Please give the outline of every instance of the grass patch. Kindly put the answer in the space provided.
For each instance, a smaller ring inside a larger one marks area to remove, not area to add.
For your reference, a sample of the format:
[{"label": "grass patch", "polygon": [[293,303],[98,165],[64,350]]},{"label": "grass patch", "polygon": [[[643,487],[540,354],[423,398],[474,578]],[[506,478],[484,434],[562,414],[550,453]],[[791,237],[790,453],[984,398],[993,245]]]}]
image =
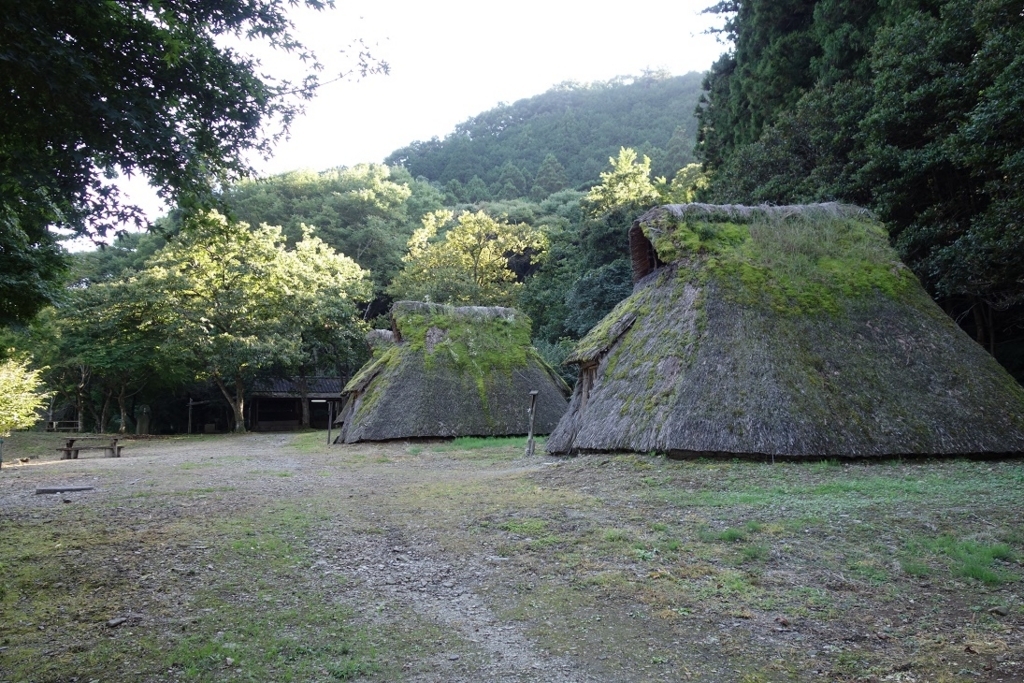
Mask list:
[{"label": "grass patch", "polygon": [[849,570],[855,575],[871,584],[878,585],[886,582],[890,577],[889,570],[875,558],[865,558],[852,562],[849,566]]},{"label": "grass patch", "polygon": [[[126,509],[120,505],[103,509],[73,506],[51,508],[44,525],[23,522],[6,524],[0,545],[0,646],[7,648],[4,667],[11,680],[68,680],[71,671],[82,680],[158,680],[172,670],[176,679],[190,681],[225,680],[264,681],[349,680],[378,670],[378,655],[369,631],[352,626],[352,613],[305,584],[300,568],[311,562],[301,539],[320,515],[292,505],[273,505],[257,514],[160,522],[144,531],[137,529],[138,511],[128,510],[117,524],[110,517]],[[160,615],[163,592],[172,591],[193,616],[180,629],[162,620],[159,630],[131,620],[116,631],[103,626],[110,618],[139,611]],[[67,647],[51,653],[56,634],[68,632]]]},{"label": "grass patch", "polygon": [[[436,453],[459,451],[471,451],[485,449],[514,449],[525,450],[527,442],[527,437],[458,437],[449,442],[432,447],[431,450]],[[535,437],[538,452],[541,452],[545,437]]]},{"label": "grass patch", "polygon": [[761,531],[763,527],[759,522],[749,521],[740,528],[727,528],[718,532],[713,532],[706,530],[702,530],[699,534],[699,538],[703,541],[707,542],[712,541],[719,541],[727,543],[734,543],[748,540],[751,534]]},{"label": "grass patch", "polygon": [[500,525],[500,528],[513,533],[524,536],[538,536],[544,533],[547,529],[547,521],[539,519],[526,519],[522,520],[515,520],[506,522]]},{"label": "grass patch", "polygon": [[[303,453],[319,453],[324,452],[330,447],[327,443],[327,435],[326,430],[305,430],[296,434],[295,432],[289,445],[296,450]],[[332,430],[332,438],[337,434],[336,430]]]},{"label": "grass patch", "polygon": [[953,575],[977,580],[988,585],[997,585],[1015,580],[1016,576],[992,566],[998,561],[1013,561],[1014,553],[1008,545],[1003,543],[984,543],[967,540],[958,540],[951,536],[943,535],[936,539],[924,541],[924,546],[933,552],[945,555],[950,564],[950,569]]},{"label": "grass patch", "polygon": [[204,681],[232,677],[255,681],[351,680],[377,671],[376,650],[369,642],[365,631],[353,629],[346,625],[351,616],[348,610],[326,606],[304,606],[301,610],[294,608],[274,608],[238,613],[230,603],[204,596],[199,602],[207,612],[174,647],[166,656],[163,664],[185,680]]},{"label": "grass patch", "polygon": [[750,563],[762,561],[769,557],[770,552],[767,546],[759,544],[751,544],[743,547],[740,551],[740,563]]},{"label": "grass patch", "polygon": [[933,570],[925,563],[917,559],[911,558],[904,558],[900,560],[900,568],[905,574],[919,578],[923,578],[931,575]]},{"label": "grass patch", "polygon": [[668,539],[661,544],[661,548],[662,552],[677,552],[683,546],[682,542],[677,539]]},{"label": "grass patch", "polygon": [[606,543],[615,545],[619,545],[629,543],[632,537],[628,531],[616,528],[612,528],[610,529],[606,529],[601,532],[601,540]]}]

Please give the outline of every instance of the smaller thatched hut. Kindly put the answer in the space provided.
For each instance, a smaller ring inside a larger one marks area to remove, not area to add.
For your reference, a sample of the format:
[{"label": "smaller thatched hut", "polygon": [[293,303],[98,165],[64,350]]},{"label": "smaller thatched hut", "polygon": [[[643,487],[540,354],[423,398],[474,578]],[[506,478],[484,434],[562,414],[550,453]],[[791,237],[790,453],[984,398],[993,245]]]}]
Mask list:
[{"label": "smaller thatched hut", "polygon": [[690,455],[728,455],[762,457],[861,457],[907,455],[1004,454],[1024,452],[1024,391],[988,353],[967,336],[931,299],[889,246],[885,229],[861,208],[837,205],[757,207],[692,205],[662,206],[643,215],[629,230],[635,287],[634,292],[582,339],[568,360],[580,366],[580,376],[567,413],[545,444],[549,453],[624,450]]},{"label": "smaller thatched hut", "polygon": [[497,307],[454,307],[414,302],[396,302],[391,310],[392,332],[377,332],[370,341],[375,355],[344,388],[346,403],[339,418],[341,443],[423,437],[523,435],[529,431],[528,409],[531,391],[537,391],[534,432],[543,435],[551,431],[567,408],[568,387],[530,345],[530,318],[513,309]]}]

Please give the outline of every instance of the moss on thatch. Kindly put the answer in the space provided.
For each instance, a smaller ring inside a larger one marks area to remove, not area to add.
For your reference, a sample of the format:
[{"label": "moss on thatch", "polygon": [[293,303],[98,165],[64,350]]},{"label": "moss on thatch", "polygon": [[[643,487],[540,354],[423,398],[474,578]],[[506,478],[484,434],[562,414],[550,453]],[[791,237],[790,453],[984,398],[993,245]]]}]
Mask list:
[{"label": "moss on thatch", "polygon": [[397,302],[392,309],[393,344],[378,347],[373,358],[344,387],[349,399],[342,414],[344,442],[419,437],[475,436],[525,434],[528,430],[527,408],[530,390],[538,390],[536,433],[547,434],[565,411],[567,386],[530,345],[530,320],[515,309],[495,307],[455,307],[413,302]]},{"label": "moss on thatch", "polygon": [[[1024,451],[1024,392],[1004,370],[935,305],[889,247],[884,230],[865,210],[837,205],[798,207],[719,207],[690,205],[662,207],[642,216],[631,231],[634,267],[640,264],[635,291],[585,337],[569,360],[581,365],[581,377],[567,414],[547,442],[548,451],[621,450],[777,456],[879,456],[905,454],[1007,453]],[[649,245],[657,259],[642,259]]]},{"label": "moss on thatch", "polygon": [[714,279],[721,284],[723,296],[737,303],[766,306],[781,314],[796,315],[821,312],[840,313],[843,301],[876,291],[892,297],[918,284],[912,273],[900,262],[888,244],[886,230],[863,209],[837,204],[770,207],[717,206],[695,204],[665,206],[650,213],[638,224],[663,263],[690,262],[689,272],[696,280]]}]

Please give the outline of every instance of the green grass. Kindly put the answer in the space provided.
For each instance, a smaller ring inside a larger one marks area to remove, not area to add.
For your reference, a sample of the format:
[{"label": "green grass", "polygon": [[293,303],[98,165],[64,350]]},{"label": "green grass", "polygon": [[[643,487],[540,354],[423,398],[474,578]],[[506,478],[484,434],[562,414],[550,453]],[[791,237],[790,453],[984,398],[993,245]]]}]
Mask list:
[{"label": "green grass", "polygon": [[0,436],[3,440],[3,467],[8,467],[19,458],[28,458],[33,459],[57,457],[56,448],[63,445],[66,435],[32,431],[15,431],[5,437]]},{"label": "green grass", "polygon": [[[274,505],[255,514],[161,523],[149,536],[131,529],[136,522],[128,512],[122,523],[109,523],[116,510],[58,507],[49,512],[51,523],[39,528],[28,522],[6,524],[0,544],[0,644],[8,648],[4,664],[13,680],[66,680],[68,670],[85,680],[159,679],[172,669],[177,679],[189,681],[232,679],[250,681],[348,680],[375,671],[377,654],[366,630],[351,626],[352,613],[303,584],[301,572],[295,570],[311,561],[300,540],[321,515],[292,505]],[[183,629],[142,630],[137,636],[130,624],[111,632],[99,627],[110,617],[135,611],[140,601],[152,599],[138,579],[151,555],[167,552],[168,546],[186,550],[184,559],[168,557],[152,567],[180,566],[164,579],[189,588],[182,594],[195,618]],[[45,657],[53,635],[67,628],[76,631],[74,641],[88,644]]]},{"label": "green grass", "polygon": [[605,529],[601,534],[601,540],[609,544],[622,544],[630,542],[632,535],[627,531],[622,529],[613,528],[609,529]]},{"label": "green grass", "polygon": [[746,539],[746,535],[740,530],[731,528],[723,531],[713,536],[715,539],[726,542],[734,542]]},{"label": "green grass", "polygon": [[988,585],[996,585],[1016,580],[1017,576],[994,566],[997,561],[1013,561],[1014,553],[1006,543],[983,543],[967,540],[959,540],[947,534],[937,538],[925,540],[923,544],[928,550],[946,556],[952,573],[956,576],[974,579]]},{"label": "green grass", "polygon": [[900,560],[900,568],[905,574],[919,578],[923,578],[931,575],[932,571],[931,567],[919,559],[911,558],[904,558]]},{"label": "green grass", "polygon": [[759,532],[764,527],[760,523],[753,521],[749,521],[739,528],[727,528],[718,532],[713,532],[706,530],[702,530],[699,535],[700,539],[706,542],[711,541],[719,541],[727,543],[734,543],[748,540],[751,534]]},{"label": "green grass", "polygon": [[274,608],[240,612],[229,603],[203,594],[198,603],[205,614],[164,658],[163,664],[185,680],[208,681],[233,673],[243,680],[304,681],[314,679],[349,680],[377,671],[376,650],[368,641],[367,632],[346,626],[352,615],[348,609],[331,607],[329,600],[312,602],[300,608]]},{"label": "green grass", "polygon": [[500,525],[501,528],[516,534],[524,536],[537,536],[543,534],[547,529],[548,521],[538,519],[511,520]]},{"label": "green grass", "polygon": [[740,551],[740,563],[748,563],[759,562],[767,559],[770,553],[768,546],[760,544],[751,544],[743,547]]},{"label": "green grass", "polygon": [[[527,437],[458,437],[447,443],[436,445],[430,449],[438,453],[444,452],[471,451],[485,449],[525,449],[527,442]],[[544,437],[535,437],[538,452],[542,452]]]},{"label": "green grass", "polygon": [[[327,442],[327,435],[326,430],[303,430],[305,431],[295,432],[290,443],[291,447],[303,453],[319,453],[324,452],[331,447]],[[338,434],[337,430],[332,430],[332,439]]]},{"label": "green grass", "polygon": [[719,465],[710,470],[715,476],[704,476],[704,486],[698,490],[687,490],[668,485],[650,490],[648,495],[676,506],[706,508],[741,508],[746,510],[782,506],[799,513],[826,510],[830,513],[852,513],[878,505],[920,504],[929,505],[937,499],[964,500],[980,495],[1012,501],[1016,485],[1012,478],[993,479],[990,483],[974,475],[962,478],[955,473],[935,474],[920,466],[903,467],[883,474],[879,463],[848,468],[822,467],[818,463],[794,464],[780,464],[767,468],[757,463],[747,463],[743,465]]}]

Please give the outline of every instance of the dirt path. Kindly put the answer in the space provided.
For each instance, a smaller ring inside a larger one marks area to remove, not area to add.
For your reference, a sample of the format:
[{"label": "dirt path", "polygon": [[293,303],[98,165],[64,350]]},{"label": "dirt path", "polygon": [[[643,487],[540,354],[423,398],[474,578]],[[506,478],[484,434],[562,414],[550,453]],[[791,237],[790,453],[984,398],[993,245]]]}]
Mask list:
[{"label": "dirt path", "polygon": [[[143,579],[134,592],[133,607],[120,610],[135,628],[158,628],[191,622],[189,579],[205,574],[209,550],[218,539],[191,538],[160,546],[160,556],[136,557],[154,544],[147,531],[197,523],[281,504],[309,505],[309,500],[328,512],[303,541],[314,560],[303,572],[306,590],[351,608],[363,620],[391,630],[409,614],[457,634],[454,647],[403,667],[409,680],[577,682],[595,680],[570,660],[538,650],[519,622],[499,618],[475,589],[494,580],[494,567],[505,559],[479,552],[454,552],[439,545],[434,530],[412,523],[408,511],[386,505],[402,487],[449,480],[453,474],[489,487],[491,479],[522,476],[541,467],[536,460],[515,459],[511,467],[492,468],[466,467],[446,456],[418,458],[406,468],[392,459],[409,460],[410,444],[367,447],[340,446],[298,454],[291,446],[293,435],[257,434],[190,441],[130,441],[121,460],[84,456],[75,461],[43,460],[4,468],[0,477],[0,510],[5,518],[51,522],[50,515],[59,515],[63,524],[71,508],[99,512],[107,528],[128,525],[133,541],[91,551],[91,570]],[[93,486],[93,491],[35,495],[39,486]],[[145,587],[182,585],[175,590],[152,590]]]}]

